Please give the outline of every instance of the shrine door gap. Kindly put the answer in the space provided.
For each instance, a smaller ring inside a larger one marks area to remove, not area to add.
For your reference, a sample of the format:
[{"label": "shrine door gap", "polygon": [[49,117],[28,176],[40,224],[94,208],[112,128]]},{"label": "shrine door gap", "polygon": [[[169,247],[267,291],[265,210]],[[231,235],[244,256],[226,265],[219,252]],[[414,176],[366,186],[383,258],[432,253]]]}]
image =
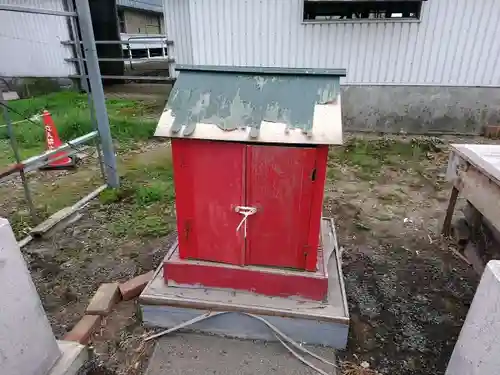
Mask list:
[{"label": "shrine door gap", "polygon": [[[239,265],[252,265],[314,271],[316,266],[316,254],[318,243],[324,178],[328,148],[324,147],[247,143],[172,139],[176,185],[180,257],[184,259],[190,259]],[[247,234],[245,238],[243,227],[235,231],[244,216],[234,211],[236,206],[257,207],[257,213],[249,216],[247,220]],[[325,167],[319,172],[318,164]],[[313,259],[306,259],[314,254]]]}]

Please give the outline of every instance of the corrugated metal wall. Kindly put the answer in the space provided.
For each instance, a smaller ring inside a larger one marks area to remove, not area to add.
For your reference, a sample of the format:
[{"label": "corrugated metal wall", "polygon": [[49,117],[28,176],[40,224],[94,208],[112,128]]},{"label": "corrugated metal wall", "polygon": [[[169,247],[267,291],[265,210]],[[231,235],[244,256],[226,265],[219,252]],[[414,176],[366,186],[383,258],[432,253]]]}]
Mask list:
[{"label": "corrugated metal wall", "polygon": [[[69,40],[69,30],[66,17],[48,15],[19,13],[0,10],[0,76],[11,77],[27,77],[31,76],[44,77],[63,77],[76,72],[73,63],[64,62],[64,58],[72,57],[71,47],[61,45],[60,41]],[[13,4],[27,7],[59,10],[63,10],[63,0],[0,0],[0,4]]]},{"label": "corrugated metal wall", "polygon": [[165,0],[165,25],[167,38],[174,41],[173,51],[173,55],[178,63],[183,64],[193,64],[198,63],[193,60],[194,53],[192,39],[190,1],[188,0]]},{"label": "corrugated metal wall", "polygon": [[359,84],[479,86],[500,86],[500,70],[497,66],[500,53],[500,0],[429,0],[424,3],[421,22],[360,22],[302,23],[302,0],[165,0],[167,16],[167,32],[176,44],[176,58],[179,63],[224,65],[347,68],[348,74],[343,83]]}]

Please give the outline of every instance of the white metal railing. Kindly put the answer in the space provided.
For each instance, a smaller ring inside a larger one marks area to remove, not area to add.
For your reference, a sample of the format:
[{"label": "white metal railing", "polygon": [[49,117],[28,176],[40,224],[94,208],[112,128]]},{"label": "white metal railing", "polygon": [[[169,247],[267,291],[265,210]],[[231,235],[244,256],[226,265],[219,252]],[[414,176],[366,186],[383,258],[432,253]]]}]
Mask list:
[{"label": "white metal railing", "polygon": [[[133,63],[142,63],[150,61],[165,61],[168,65],[169,77],[149,76],[125,76],[103,75],[102,78],[111,79],[149,80],[156,81],[171,81],[175,75],[173,63],[175,63],[175,59],[169,55],[169,50],[173,43],[172,41],[167,39],[166,36],[159,35],[157,36],[132,36],[122,40],[114,40],[96,41],[95,44],[122,44],[123,50],[127,50],[127,57],[98,58],[98,61],[107,62],[125,62],[133,69]],[[80,72],[83,72],[82,65],[86,60],[78,52],[76,57],[68,58],[64,60],[68,62],[77,62],[80,66]],[[133,57],[133,50],[146,49],[146,57]],[[152,56],[151,50],[161,48],[161,56]],[[61,44],[66,45],[75,45],[82,42],[68,41],[62,41]],[[70,78],[81,78],[86,77],[80,73],[79,75],[71,75]],[[133,46],[141,46],[138,48],[133,48]]]}]

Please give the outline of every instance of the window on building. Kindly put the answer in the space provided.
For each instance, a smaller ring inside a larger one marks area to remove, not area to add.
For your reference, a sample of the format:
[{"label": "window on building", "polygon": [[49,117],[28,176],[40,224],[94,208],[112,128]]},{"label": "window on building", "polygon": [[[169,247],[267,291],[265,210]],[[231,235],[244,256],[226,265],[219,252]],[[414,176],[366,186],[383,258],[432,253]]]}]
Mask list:
[{"label": "window on building", "polygon": [[120,33],[126,33],[126,25],[124,11],[120,9],[118,11],[117,17],[118,16],[119,29]]},{"label": "window on building", "polygon": [[349,20],[416,20],[420,19],[422,4],[425,0],[409,0],[391,1],[375,0],[369,1],[347,0],[340,1],[324,0],[304,0],[304,13],[303,18],[305,22],[310,21],[326,21]]},{"label": "window on building", "polygon": [[146,33],[151,34],[160,34],[161,32],[161,19],[159,15],[155,14],[151,15],[149,15],[146,19]]}]

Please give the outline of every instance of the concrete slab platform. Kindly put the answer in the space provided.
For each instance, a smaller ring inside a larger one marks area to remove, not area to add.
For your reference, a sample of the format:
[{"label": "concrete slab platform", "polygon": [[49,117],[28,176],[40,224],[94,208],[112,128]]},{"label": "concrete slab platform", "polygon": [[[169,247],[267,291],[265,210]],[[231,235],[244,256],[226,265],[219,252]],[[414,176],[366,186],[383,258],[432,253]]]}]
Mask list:
[{"label": "concrete slab platform", "polygon": [[70,341],[58,341],[58,346],[61,351],[62,355],[51,370],[48,375],[75,375],[80,374],[81,367],[82,369],[85,365],[89,359],[89,353],[87,347],[76,342]]},{"label": "concrete slab platform", "polygon": [[[280,344],[258,341],[241,340],[188,333],[162,337],[157,343],[147,369],[145,375],[291,375],[318,375],[315,371],[309,368],[294,357]],[[335,362],[335,350],[328,348],[308,348],[312,351],[326,359]],[[305,358],[329,374],[336,375],[335,368],[324,364],[309,357]]]},{"label": "concrete slab platform", "polygon": [[498,338],[500,333],[500,261],[492,260],[487,264],[478,287],[450,359],[445,375],[465,375],[500,374],[500,357],[498,353],[500,349],[500,342]]},{"label": "concrete slab platform", "polygon": [[160,268],[139,298],[143,321],[146,325],[166,328],[170,328],[210,311],[230,311],[231,313],[214,317],[190,326],[191,330],[236,338],[272,341],[276,340],[273,332],[260,321],[239,313],[244,312],[254,314],[264,318],[297,342],[329,346],[335,348],[344,348],[347,342],[349,318],[339,254],[333,221],[325,218],[322,222],[322,239],[324,246],[333,249],[328,264],[329,288],[327,302],[308,300],[301,297],[272,297],[259,294],[228,289],[207,288],[200,286],[165,285]]}]

